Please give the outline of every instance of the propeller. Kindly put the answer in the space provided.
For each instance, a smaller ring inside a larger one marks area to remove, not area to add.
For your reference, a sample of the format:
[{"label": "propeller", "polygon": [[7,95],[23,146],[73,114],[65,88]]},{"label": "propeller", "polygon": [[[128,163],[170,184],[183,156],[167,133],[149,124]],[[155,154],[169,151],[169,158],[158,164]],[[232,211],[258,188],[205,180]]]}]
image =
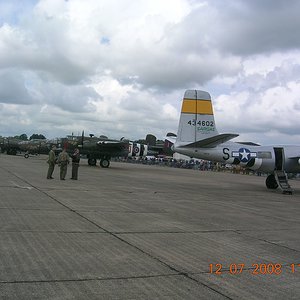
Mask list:
[{"label": "propeller", "polygon": [[78,144],[78,148],[79,147],[83,148],[84,140],[84,129],[82,132],[80,144]]}]

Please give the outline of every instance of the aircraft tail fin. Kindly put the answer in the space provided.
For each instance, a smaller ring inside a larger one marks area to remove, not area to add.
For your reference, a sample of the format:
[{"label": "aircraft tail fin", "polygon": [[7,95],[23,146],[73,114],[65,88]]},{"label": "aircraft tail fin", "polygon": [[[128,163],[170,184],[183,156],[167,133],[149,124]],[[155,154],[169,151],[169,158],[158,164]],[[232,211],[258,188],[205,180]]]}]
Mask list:
[{"label": "aircraft tail fin", "polygon": [[237,136],[236,134],[219,134],[215,124],[213,108],[210,94],[208,92],[199,90],[187,90],[184,95],[181,112],[176,143],[192,147],[214,147],[219,144],[223,143]]},{"label": "aircraft tail fin", "polygon": [[216,128],[211,97],[209,93],[205,91],[195,90],[187,90],[184,95],[181,112],[177,136],[177,142],[193,143],[219,134]]}]

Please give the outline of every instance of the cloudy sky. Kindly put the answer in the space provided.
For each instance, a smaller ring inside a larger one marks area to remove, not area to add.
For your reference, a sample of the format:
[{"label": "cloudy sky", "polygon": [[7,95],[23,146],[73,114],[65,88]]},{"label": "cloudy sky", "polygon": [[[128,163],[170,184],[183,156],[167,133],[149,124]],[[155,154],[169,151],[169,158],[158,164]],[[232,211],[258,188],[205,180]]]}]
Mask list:
[{"label": "cloudy sky", "polygon": [[177,128],[183,94],[186,89],[205,89],[212,95],[218,132],[240,133],[239,141],[252,141],[264,144],[278,143],[300,144],[300,1],[292,0],[121,0],[0,0],[0,136],[40,133],[50,138],[85,132],[117,138],[125,137],[133,139],[142,138],[149,132],[163,139],[167,132],[177,132]]}]

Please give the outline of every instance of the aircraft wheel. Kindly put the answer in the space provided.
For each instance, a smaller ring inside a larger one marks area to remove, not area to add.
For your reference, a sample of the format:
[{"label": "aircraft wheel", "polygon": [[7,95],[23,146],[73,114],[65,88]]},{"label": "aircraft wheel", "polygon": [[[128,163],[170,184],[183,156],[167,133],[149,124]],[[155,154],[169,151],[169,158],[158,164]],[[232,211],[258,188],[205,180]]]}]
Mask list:
[{"label": "aircraft wheel", "polygon": [[271,174],[267,177],[266,181],[266,185],[268,189],[276,189],[278,186],[278,184],[275,178],[275,175],[273,174]]},{"label": "aircraft wheel", "polygon": [[25,153],[24,156],[26,159],[29,158],[29,154],[27,153]]},{"label": "aircraft wheel", "polygon": [[108,168],[110,164],[110,161],[107,159],[101,159],[100,164],[100,166],[104,168]]},{"label": "aircraft wheel", "polygon": [[97,159],[89,158],[88,160],[88,164],[91,166],[95,166],[97,161],[95,160]]}]

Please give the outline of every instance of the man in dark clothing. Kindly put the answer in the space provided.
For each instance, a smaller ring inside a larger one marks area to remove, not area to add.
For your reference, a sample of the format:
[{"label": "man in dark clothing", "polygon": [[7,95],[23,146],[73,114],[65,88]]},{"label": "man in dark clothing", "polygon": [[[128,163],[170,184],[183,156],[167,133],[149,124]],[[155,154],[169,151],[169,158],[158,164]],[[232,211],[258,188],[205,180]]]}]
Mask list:
[{"label": "man in dark clothing", "polygon": [[80,153],[78,148],[77,148],[73,151],[75,152],[71,155],[72,161],[72,175],[71,179],[76,180],[78,179],[78,171],[80,159]]}]

